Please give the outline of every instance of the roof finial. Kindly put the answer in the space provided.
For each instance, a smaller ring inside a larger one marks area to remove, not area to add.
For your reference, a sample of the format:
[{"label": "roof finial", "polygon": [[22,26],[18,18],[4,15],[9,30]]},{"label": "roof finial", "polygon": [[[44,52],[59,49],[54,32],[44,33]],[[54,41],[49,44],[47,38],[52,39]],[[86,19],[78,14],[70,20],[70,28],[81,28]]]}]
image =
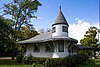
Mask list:
[{"label": "roof finial", "polygon": [[60,11],[61,10],[61,6],[59,6]]}]

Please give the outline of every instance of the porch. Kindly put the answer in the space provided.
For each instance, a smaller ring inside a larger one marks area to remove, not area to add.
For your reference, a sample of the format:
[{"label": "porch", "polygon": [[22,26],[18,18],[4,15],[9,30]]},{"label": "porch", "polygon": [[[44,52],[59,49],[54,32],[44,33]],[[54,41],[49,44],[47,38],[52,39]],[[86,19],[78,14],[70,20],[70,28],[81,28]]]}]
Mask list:
[{"label": "porch", "polygon": [[38,43],[28,44],[27,45],[26,53],[25,54],[26,56],[30,54],[34,57],[43,57],[56,58],[61,58],[65,57],[69,55],[68,49],[68,45],[71,45],[71,43],[65,40],[56,40],[54,41],[50,41],[42,42]]}]

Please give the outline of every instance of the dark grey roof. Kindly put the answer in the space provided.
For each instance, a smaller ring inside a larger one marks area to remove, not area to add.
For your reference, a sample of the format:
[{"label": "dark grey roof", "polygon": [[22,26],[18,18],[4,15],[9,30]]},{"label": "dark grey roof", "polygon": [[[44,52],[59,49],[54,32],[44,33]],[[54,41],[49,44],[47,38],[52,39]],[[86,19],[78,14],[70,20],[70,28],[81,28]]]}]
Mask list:
[{"label": "dark grey roof", "polygon": [[54,21],[55,22],[51,25],[54,26],[52,25],[63,24],[67,24],[65,25],[69,26],[68,23],[61,10],[61,7],[60,10],[58,14],[58,15]]},{"label": "dark grey roof", "polygon": [[48,41],[61,40],[68,40],[76,42],[79,42],[77,40],[69,37],[52,37],[52,32],[45,32],[47,33],[43,33],[41,34],[36,36],[29,39],[17,42],[15,43],[19,43],[23,44],[27,43],[25,44],[30,43],[35,43]]},{"label": "dark grey roof", "polygon": [[80,44],[76,44],[75,46],[79,49],[93,49],[93,47],[87,46]]}]

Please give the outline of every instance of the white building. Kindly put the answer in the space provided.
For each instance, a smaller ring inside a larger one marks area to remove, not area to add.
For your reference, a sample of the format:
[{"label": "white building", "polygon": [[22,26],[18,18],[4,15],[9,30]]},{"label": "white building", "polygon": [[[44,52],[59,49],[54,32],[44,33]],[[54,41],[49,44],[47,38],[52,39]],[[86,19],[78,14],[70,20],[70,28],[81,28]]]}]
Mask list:
[{"label": "white building", "polygon": [[68,56],[70,53],[70,49],[72,45],[73,47],[73,45],[78,43],[79,42],[75,39],[69,37],[68,34],[68,27],[69,27],[68,23],[63,14],[61,10],[61,6],[58,14],[58,15],[55,20],[53,24],[52,25],[52,31],[44,33],[41,34],[26,40],[17,42],[17,43],[21,44],[25,44],[27,47],[25,55],[29,55],[30,54],[35,57],[43,57],[58,58],[62,58]]}]

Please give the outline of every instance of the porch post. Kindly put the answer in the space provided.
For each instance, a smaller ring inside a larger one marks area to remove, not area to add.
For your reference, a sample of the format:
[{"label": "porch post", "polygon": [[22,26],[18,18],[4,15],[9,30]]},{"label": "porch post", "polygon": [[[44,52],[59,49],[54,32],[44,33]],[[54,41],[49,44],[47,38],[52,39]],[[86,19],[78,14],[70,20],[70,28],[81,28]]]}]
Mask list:
[{"label": "porch post", "polygon": [[52,41],[53,46],[54,45],[55,52],[57,52],[57,48],[54,42]]},{"label": "porch post", "polygon": [[49,45],[47,41],[46,43],[50,48],[51,49],[52,49],[50,45],[50,43]]}]

